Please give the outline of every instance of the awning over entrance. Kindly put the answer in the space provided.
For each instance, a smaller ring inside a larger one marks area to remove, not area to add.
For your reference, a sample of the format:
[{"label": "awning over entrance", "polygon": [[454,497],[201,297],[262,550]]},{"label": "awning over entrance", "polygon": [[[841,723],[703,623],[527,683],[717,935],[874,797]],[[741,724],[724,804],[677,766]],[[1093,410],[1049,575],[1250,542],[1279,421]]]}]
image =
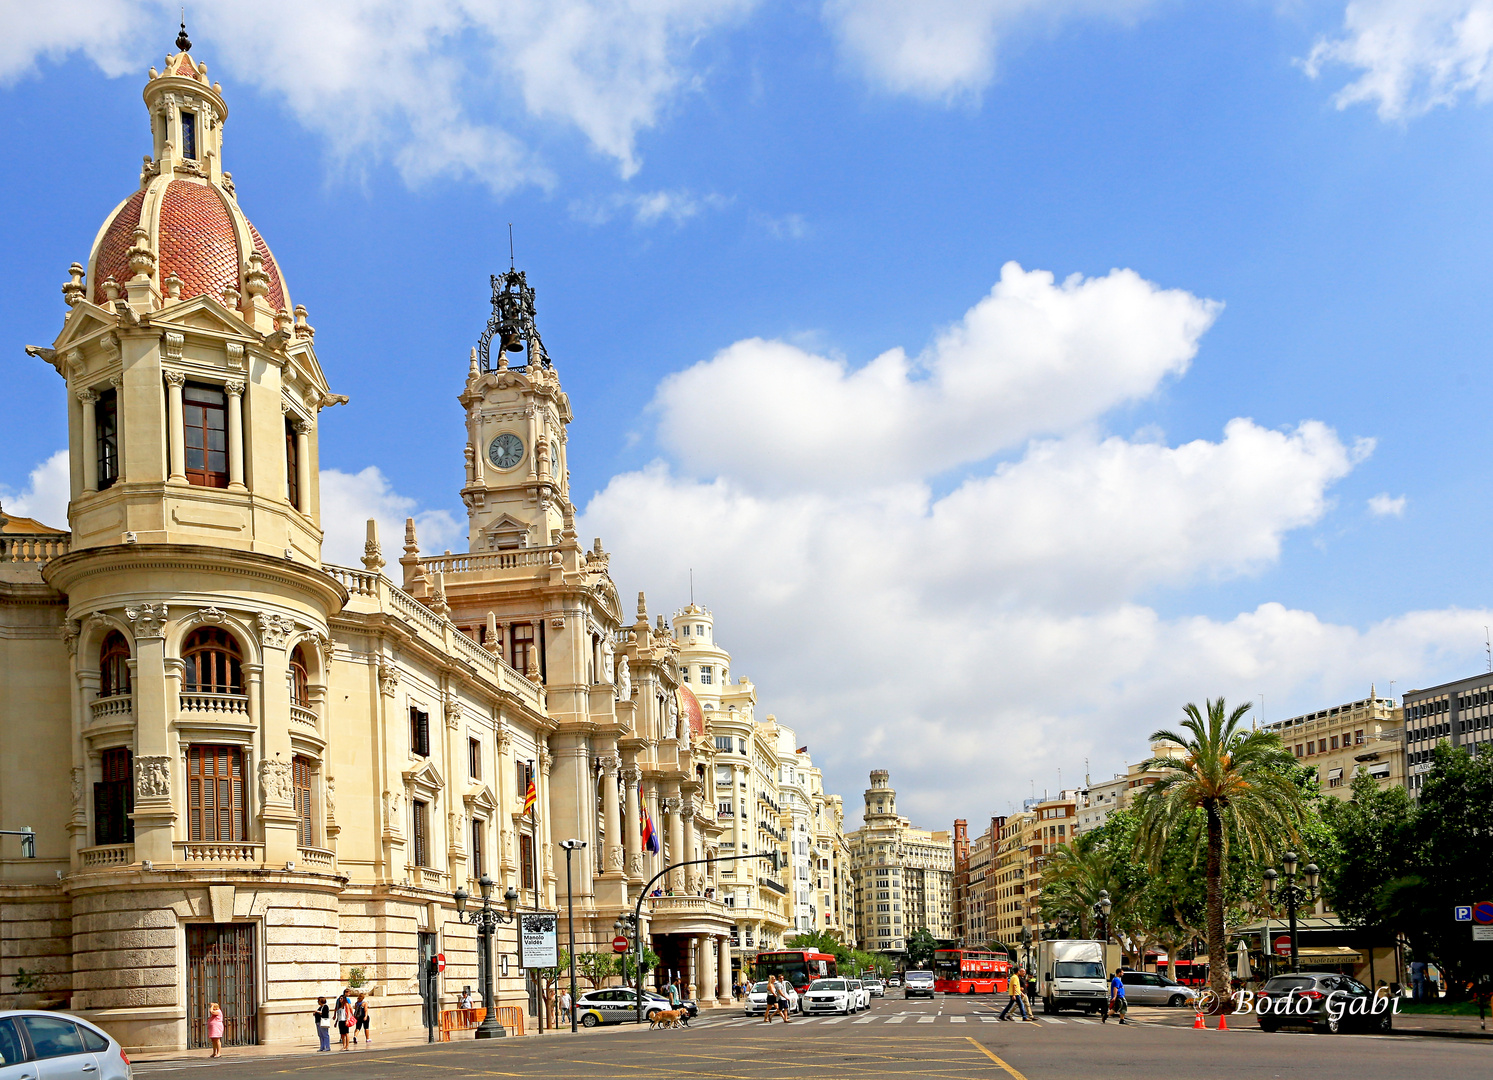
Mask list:
[{"label": "awning over entrance", "polygon": [[1341,946],[1318,946],[1316,947],[1298,947],[1298,955],[1303,962],[1309,960],[1333,965],[1350,964],[1362,964],[1368,961],[1360,951]]}]

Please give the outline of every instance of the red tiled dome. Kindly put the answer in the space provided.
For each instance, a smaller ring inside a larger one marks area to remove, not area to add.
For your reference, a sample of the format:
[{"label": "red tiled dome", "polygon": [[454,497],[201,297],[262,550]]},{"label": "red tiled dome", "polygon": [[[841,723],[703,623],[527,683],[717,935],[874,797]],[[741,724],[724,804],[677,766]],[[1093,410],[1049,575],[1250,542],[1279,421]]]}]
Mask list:
[{"label": "red tiled dome", "polygon": [[702,708],[692,691],[686,686],[679,686],[682,710],[687,714],[690,730],[692,736],[702,736],[706,733]]},{"label": "red tiled dome", "polygon": [[[151,189],[139,191],[124,203],[104,231],[95,255],[92,277],[94,303],[106,303],[103,282],[111,277],[122,287],[130,276],[127,252],[132,245],[134,230],[143,225],[152,236],[158,259],[156,277],[158,288],[173,273],[182,281],[181,299],[205,295],[221,300],[224,289],[231,285],[241,291],[240,270],[249,252],[240,252],[229,198],[213,186],[201,182],[173,179],[166,183],[160,197],[156,228],[152,231],[145,200]],[[275,311],[287,306],[285,292],[277,264],[259,233],[245,220],[255,250],[260,254],[269,282],[266,300]]]}]

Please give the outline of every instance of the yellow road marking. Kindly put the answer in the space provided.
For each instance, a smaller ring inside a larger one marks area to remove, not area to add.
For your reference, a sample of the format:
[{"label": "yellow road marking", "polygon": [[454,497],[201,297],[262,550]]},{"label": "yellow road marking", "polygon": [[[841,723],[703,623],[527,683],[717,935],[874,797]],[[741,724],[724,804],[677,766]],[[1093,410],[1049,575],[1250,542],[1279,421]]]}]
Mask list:
[{"label": "yellow road marking", "polygon": [[974,1038],[969,1036],[968,1041],[1003,1069],[1015,1080],[1028,1080],[1022,1073],[996,1055]]}]

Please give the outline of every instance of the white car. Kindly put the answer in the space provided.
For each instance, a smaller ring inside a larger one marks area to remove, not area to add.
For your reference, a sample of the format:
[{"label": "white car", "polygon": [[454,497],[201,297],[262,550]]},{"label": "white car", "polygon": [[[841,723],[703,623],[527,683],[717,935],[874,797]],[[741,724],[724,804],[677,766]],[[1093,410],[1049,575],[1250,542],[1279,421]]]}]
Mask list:
[{"label": "white car", "polygon": [[804,997],[803,1012],[808,1015],[831,1013],[847,1015],[857,1011],[856,992],[850,988],[850,981],[842,978],[820,978],[811,983]]},{"label": "white car", "polygon": [[870,994],[861,980],[855,979],[846,979],[847,984],[855,996],[855,1011],[870,1009]]},{"label": "white car", "polygon": [[38,1075],[59,1080],[132,1080],[131,1064],[121,1045],[101,1029],[88,1022],[67,1014],[29,1010],[0,1011],[0,1080],[33,1080]]},{"label": "white car", "polygon": [[[744,1010],[748,1016],[765,1014],[768,998],[768,985],[766,981],[754,983],[746,998]],[[803,1009],[802,997],[790,985],[788,991],[789,1004],[790,1012],[802,1013]]]},{"label": "white car", "polygon": [[867,990],[872,997],[885,997],[885,985],[878,980],[865,981],[865,986]]}]

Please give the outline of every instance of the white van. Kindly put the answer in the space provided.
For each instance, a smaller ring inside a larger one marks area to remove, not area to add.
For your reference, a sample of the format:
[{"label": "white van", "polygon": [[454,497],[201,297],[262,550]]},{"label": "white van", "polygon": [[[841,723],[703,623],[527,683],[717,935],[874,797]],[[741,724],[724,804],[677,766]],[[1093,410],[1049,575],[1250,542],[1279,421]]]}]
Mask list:
[{"label": "white van", "polygon": [[1121,966],[1121,949],[1119,945],[1092,940],[1057,939],[1039,941],[1037,972],[1045,1014],[1059,1013],[1066,1008],[1080,1009],[1091,1014],[1106,1007],[1108,995],[1108,974]]},{"label": "white van", "polygon": [[904,998],[910,998],[918,996],[934,997],[934,974],[930,971],[908,971],[903,976]]}]

